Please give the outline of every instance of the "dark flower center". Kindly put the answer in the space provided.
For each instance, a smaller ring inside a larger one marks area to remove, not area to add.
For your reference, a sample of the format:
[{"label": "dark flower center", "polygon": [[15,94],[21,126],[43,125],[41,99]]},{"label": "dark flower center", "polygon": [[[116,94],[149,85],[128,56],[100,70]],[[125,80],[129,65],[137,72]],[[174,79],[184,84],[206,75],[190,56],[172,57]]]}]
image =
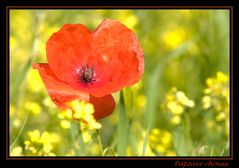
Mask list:
[{"label": "dark flower center", "polygon": [[87,63],[86,65],[82,66],[79,72],[78,71],[79,75],[79,78],[81,82],[82,82],[84,86],[88,86],[88,85],[93,83],[94,82],[96,77],[95,70],[94,66],[92,64],[92,67],[89,67]]}]

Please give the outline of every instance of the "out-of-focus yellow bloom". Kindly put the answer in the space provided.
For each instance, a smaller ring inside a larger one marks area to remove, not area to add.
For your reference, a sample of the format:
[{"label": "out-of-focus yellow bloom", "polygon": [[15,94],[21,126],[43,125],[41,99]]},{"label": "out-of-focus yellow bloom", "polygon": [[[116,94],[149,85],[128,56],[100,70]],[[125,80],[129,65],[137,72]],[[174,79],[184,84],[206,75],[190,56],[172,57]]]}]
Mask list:
[{"label": "out-of-focus yellow bloom", "polygon": [[41,140],[39,141],[44,143],[45,142],[51,141],[51,137],[49,133],[50,132],[45,132],[47,131],[43,132],[39,140]]},{"label": "out-of-focus yellow bloom", "polygon": [[10,36],[9,40],[10,44],[11,47],[9,48],[15,48],[17,44],[17,41],[15,37],[11,35]]},{"label": "out-of-focus yellow bloom", "polygon": [[137,16],[133,15],[130,15],[126,17],[122,22],[123,23],[129,28],[133,30],[134,30],[134,27],[138,24],[138,20]]},{"label": "out-of-focus yellow bloom", "polygon": [[16,119],[13,120],[13,126],[17,127],[17,128],[21,126],[21,121],[20,120],[16,118]]},{"label": "out-of-focus yellow bloom", "polygon": [[227,82],[228,80],[228,76],[223,73],[219,71],[218,73],[217,71],[217,79],[219,83],[222,82]]},{"label": "out-of-focus yellow bloom", "polygon": [[207,88],[205,88],[204,93],[202,100],[203,109],[206,110],[210,108],[212,111],[213,115],[210,115],[210,118],[208,122],[207,121],[207,126],[213,133],[222,131],[224,133],[228,136],[227,131],[228,133],[227,126],[228,122],[229,124],[229,114],[230,100],[229,83],[229,79],[227,75],[220,71],[218,72],[217,72],[215,77],[213,77],[206,79],[206,82]]},{"label": "out-of-focus yellow bloom", "polygon": [[195,105],[194,101],[189,99],[185,94],[184,92],[180,91],[178,91],[176,87],[172,87],[168,93],[167,93],[165,97],[166,97],[164,103],[163,102],[163,107],[164,107],[168,110],[167,113],[169,114],[168,117],[170,121],[173,125],[177,125],[180,124],[182,116],[182,115],[187,108],[193,108]]},{"label": "out-of-focus yellow bloom", "polygon": [[36,130],[28,132],[28,135],[30,139],[30,141],[35,142],[37,142],[38,141],[40,137],[40,133],[39,130]]},{"label": "out-of-focus yellow bloom", "polygon": [[172,30],[168,31],[163,34],[163,40],[167,48],[171,49],[175,49],[176,48],[185,41],[186,37],[186,31],[182,28],[179,27],[174,30]]},{"label": "out-of-focus yellow bloom", "polygon": [[60,119],[64,119],[65,117],[65,113],[64,112],[60,112],[59,114],[58,112],[58,118]]},{"label": "out-of-focus yellow bloom", "polygon": [[202,99],[203,108],[206,109],[207,109],[211,106],[211,102],[212,100],[210,96],[204,96]]},{"label": "out-of-focus yellow bloom", "polygon": [[[44,22],[41,24],[40,23],[40,27],[41,35],[42,35],[44,39],[48,39],[52,34],[58,31],[60,27],[54,26],[49,26],[48,23]],[[43,48],[43,51],[45,51],[45,48]]]},{"label": "out-of-focus yellow bloom", "polygon": [[182,114],[183,110],[184,110],[182,106],[173,101],[171,101],[167,103],[167,108],[174,114]]},{"label": "out-of-focus yellow bloom", "polygon": [[11,150],[10,155],[11,156],[22,156],[22,152],[23,150],[21,146],[16,146],[18,147],[15,147]]},{"label": "out-of-focus yellow bloom", "polygon": [[34,102],[26,102],[25,104],[25,108],[31,112],[31,113],[36,115],[40,114],[41,110],[41,107],[38,103]]},{"label": "out-of-focus yellow bloom", "polygon": [[100,144],[94,143],[90,146],[92,147],[88,150],[91,150],[89,151],[91,155],[102,155],[100,146],[98,145]]},{"label": "out-of-focus yellow bloom", "polygon": [[170,121],[171,121],[171,123],[176,125],[180,123],[181,119],[179,115],[176,115],[172,117]]},{"label": "out-of-focus yellow bloom", "polygon": [[[94,111],[94,107],[93,104],[82,101],[74,100],[70,102],[69,101],[68,106],[71,107],[61,112],[58,116],[60,118],[66,120],[76,120],[80,122],[81,128],[83,130],[101,129],[101,124],[96,121],[93,115]],[[64,121],[61,124],[62,127],[65,128],[69,126],[69,124]]]},{"label": "out-of-focus yellow bloom", "polygon": [[51,97],[46,97],[43,102],[43,104],[47,107],[51,107],[49,108],[53,107],[57,107],[56,106],[52,101],[50,98]]},{"label": "out-of-focus yellow bloom", "polygon": [[50,152],[51,153],[49,153],[45,156],[56,156],[55,153]]},{"label": "out-of-focus yellow bloom", "polygon": [[61,124],[61,127],[65,129],[69,129],[71,127],[70,122],[66,120],[62,120],[60,124]]},{"label": "out-of-focus yellow bloom", "polygon": [[71,119],[72,119],[73,115],[73,113],[70,109],[66,109],[63,113],[64,113],[66,118]]},{"label": "out-of-focus yellow bloom", "polygon": [[31,70],[30,70],[27,75],[27,79],[28,85],[30,87],[28,87],[30,91],[38,93],[43,90],[44,90],[44,85],[42,81],[40,76],[37,71]]},{"label": "out-of-focus yellow bloom", "polygon": [[82,133],[83,140],[85,143],[89,143],[92,138],[91,134],[87,131],[86,131]]},{"label": "out-of-focus yellow bloom", "polygon": [[193,101],[188,99],[188,97],[185,97],[187,96],[183,93],[185,92],[179,91],[177,93],[176,91],[176,96],[179,102],[180,103],[185,106],[191,107],[195,107],[193,106],[195,105]]},{"label": "out-of-focus yellow bloom", "polygon": [[177,156],[176,152],[174,151],[170,151],[166,153],[166,156]]},{"label": "out-of-focus yellow bloom", "polygon": [[53,148],[52,144],[50,143],[44,143],[43,147],[43,151],[46,153],[49,153]]},{"label": "out-of-focus yellow bloom", "polygon": [[58,143],[60,140],[59,136],[57,134],[51,133],[50,133],[46,131],[41,134],[39,130],[35,130],[28,132],[28,134],[29,140],[24,141],[25,147],[25,149],[27,153],[27,155],[46,156],[51,156],[56,155],[52,152],[53,148],[53,144],[55,143]]},{"label": "out-of-focus yellow bloom", "polygon": [[135,27],[138,23],[138,17],[135,15],[130,11],[123,10],[119,10],[117,13],[118,13],[117,19],[127,26],[129,28],[133,30],[135,30]]},{"label": "out-of-focus yellow bloom", "polygon": [[156,146],[157,151],[161,153],[165,153],[166,150],[164,146],[160,145]]},{"label": "out-of-focus yellow bloom", "polygon": [[128,146],[127,145],[126,152],[127,156],[131,156],[135,155],[133,149],[132,151],[132,147]]},{"label": "out-of-focus yellow bloom", "polygon": [[148,142],[151,148],[155,150],[161,155],[168,155],[166,154],[170,151],[171,152],[173,148],[172,140],[172,136],[171,136],[170,132],[166,131],[166,130],[154,128],[155,129],[152,129],[149,135],[149,137]]},{"label": "out-of-focus yellow bloom", "polygon": [[226,115],[225,112],[222,112],[218,114],[215,119],[217,120],[215,121],[221,121],[225,119],[226,119]]},{"label": "out-of-focus yellow bloom", "polygon": [[172,139],[171,134],[170,133],[165,131],[164,135],[161,140],[164,145],[169,145],[171,143]]},{"label": "out-of-focus yellow bloom", "polygon": [[[147,143],[145,150],[144,156],[155,156],[155,152],[154,154],[149,144]],[[142,154],[144,142],[144,139],[143,139],[138,143],[137,148],[137,152],[140,156]]]},{"label": "out-of-focus yellow bloom", "polygon": [[9,114],[10,112],[10,117],[14,115],[15,111],[15,109],[13,105],[11,104],[10,103]]},{"label": "out-of-focus yellow bloom", "polygon": [[143,108],[146,106],[146,102],[147,100],[144,94],[139,94],[141,95],[137,96],[136,100],[138,107]]}]

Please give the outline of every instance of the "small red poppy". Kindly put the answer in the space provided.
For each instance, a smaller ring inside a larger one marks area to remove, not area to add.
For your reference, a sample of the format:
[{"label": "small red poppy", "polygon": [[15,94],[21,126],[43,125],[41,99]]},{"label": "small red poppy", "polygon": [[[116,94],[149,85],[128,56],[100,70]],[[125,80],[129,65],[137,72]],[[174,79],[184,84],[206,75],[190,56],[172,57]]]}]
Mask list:
[{"label": "small red poppy", "polygon": [[48,64],[45,63],[33,64],[33,68],[38,70],[50,96],[55,104],[62,109],[66,108],[66,103],[74,99],[83,100],[92,103],[95,109],[94,117],[98,120],[109,115],[114,111],[115,103],[111,93],[117,92],[124,87],[129,86],[139,81],[144,71],[144,56],[143,51],[134,32],[119,22],[114,20],[106,19],[98,26],[98,28],[92,32],[82,24],[66,24],[57,32],[53,34],[47,42],[46,49]]}]

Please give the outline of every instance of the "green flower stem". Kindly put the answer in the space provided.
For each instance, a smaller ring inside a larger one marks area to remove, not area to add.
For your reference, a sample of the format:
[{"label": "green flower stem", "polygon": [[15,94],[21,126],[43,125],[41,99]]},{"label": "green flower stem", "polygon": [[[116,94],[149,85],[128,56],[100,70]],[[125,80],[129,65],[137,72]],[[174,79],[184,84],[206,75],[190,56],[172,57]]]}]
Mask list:
[{"label": "green flower stem", "polygon": [[99,131],[100,130],[96,129],[96,133],[99,145],[100,145],[100,149],[101,149],[102,156],[104,156],[104,150],[101,140],[100,136]]},{"label": "green flower stem", "polygon": [[106,148],[105,150],[104,148],[103,156],[105,156],[108,151],[111,152],[112,156],[116,156],[115,155],[111,148]]},{"label": "green flower stem", "polygon": [[80,145],[80,152],[81,156],[83,154],[85,154],[85,143],[84,142],[82,133],[83,133],[81,129],[81,126],[79,121],[77,125],[78,126],[77,131],[78,129],[78,134]]},{"label": "green flower stem", "polygon": [[[74,150],[76,154],[77,155],[81,155],[85,154],[85,146],[82,135],[81,127],[79,122],[75,123],[77,122],[71,122],[71,131],[72,143],[72,147]],[[79,148],[78,146],[79,144]]]}]

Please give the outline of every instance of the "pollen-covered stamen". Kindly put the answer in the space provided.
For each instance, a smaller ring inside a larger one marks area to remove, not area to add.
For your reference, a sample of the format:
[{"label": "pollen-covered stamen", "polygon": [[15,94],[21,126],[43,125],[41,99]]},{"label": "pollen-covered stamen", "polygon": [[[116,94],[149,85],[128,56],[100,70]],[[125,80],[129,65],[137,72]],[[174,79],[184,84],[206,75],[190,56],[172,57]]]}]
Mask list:
[{"label": "pollen-covered stamen", "polygon": [[81,83],[82,81],[83,85],[88,86],[88,85],[93,83],[95,81],[96,73],[95,75],[95,70],[94,66],[90,67],[89,67],[87,63],[86,65],[82,66],[79,72],[79,78]]}]

